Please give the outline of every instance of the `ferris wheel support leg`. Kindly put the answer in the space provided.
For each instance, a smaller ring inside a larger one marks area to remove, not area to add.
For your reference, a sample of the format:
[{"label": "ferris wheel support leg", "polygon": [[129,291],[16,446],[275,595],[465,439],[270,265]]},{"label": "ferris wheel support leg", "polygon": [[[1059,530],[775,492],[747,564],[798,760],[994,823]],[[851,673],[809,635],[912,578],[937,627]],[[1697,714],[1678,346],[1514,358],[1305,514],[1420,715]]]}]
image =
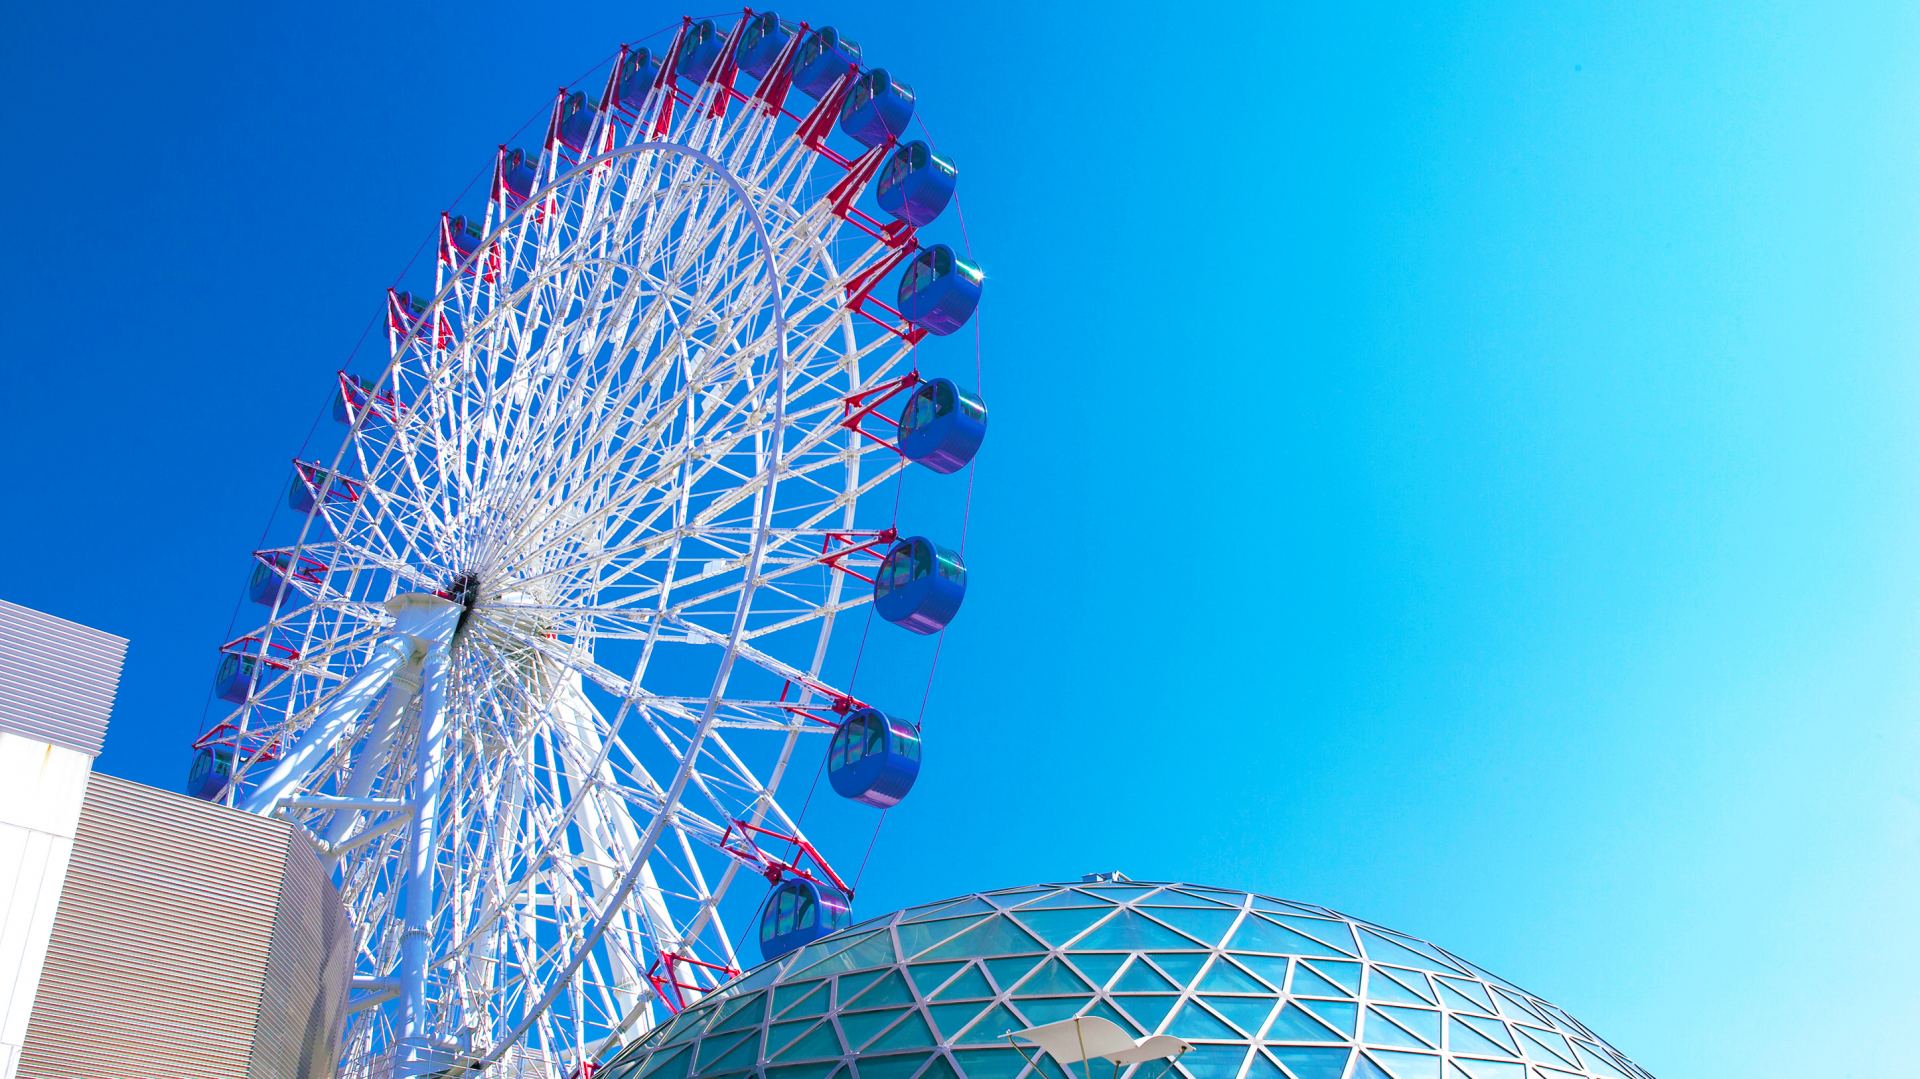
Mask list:
[{"label": "ferris wheel support leg", "polygon": [[436,857],[439,846],[439,812],[446,765],[449,722],[445,704],[448,645],[441,642],[427,654],[421,679],[419,725],[421,745],[420,764],[414,782],[403,890],[403,928],[398,975],[402,1011],[400,1040],[409,1069],[401,1074],[420,1074],[437,1068],[436,1056],[444,1056],[443,1047],[434,1044],[429,1026],[427,979],[435,902]]},{"label": "ferris wheel support leg", "polygon": [[338,739],[388,684],[396,670],[409,660],[410,645],[406,638],[391,638],[381,643],[366,664],[342,688],[327,709],[319,715],[265,781],[249,795],[241,808],[257,814],[270,813],[280,801],[297,788]]}]

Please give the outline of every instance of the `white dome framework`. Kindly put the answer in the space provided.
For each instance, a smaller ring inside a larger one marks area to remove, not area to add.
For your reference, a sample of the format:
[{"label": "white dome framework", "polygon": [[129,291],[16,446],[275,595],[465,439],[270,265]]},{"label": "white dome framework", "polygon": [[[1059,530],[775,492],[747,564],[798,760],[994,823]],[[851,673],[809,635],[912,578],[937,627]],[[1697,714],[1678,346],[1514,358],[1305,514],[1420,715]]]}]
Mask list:
[{"label": "white dome framework", "polygon": [[870,217],[855,204],[896,143],[836,151],[827,138],[860,69],[851,65],[814,101],[788,91],[803,24],[751,90],[734,56],[751,14],[729,30],[686,20],[636,94],[625,47],[597,99],[560,94],[537,165],[502,148],[484,220],[446,219],[433,296],[389,295],[390,363],[376,381],[341,375],[347,438],[332,459],[296,462],[295,502],[309,508],[294,542],[257,553],[273,577],[265,622],[227,643],[239,705],[197,745],[229,754],[222,800],[306,824],[331,859],[360,938],[343,1073],[572,1075],[615,1041],[688,1005],[744,967],[721,901],[743,878],[802,879],[850,891],[776,797],[797,758],[810,775],[838,716],[864,704],[823,680],[835,625],[873,598],[872,578],[895,539],[893,479],[908,465],[877,408],[921,383],[912,350],[925,332],[871,292],[920,248],[910,225]]}]

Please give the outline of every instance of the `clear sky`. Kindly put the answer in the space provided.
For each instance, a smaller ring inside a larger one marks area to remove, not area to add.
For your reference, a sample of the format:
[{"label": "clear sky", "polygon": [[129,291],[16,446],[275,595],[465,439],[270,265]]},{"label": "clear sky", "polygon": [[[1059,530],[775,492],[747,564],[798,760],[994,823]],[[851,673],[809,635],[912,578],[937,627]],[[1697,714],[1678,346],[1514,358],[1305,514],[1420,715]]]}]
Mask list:
[{"label": "clear sky", "polygon": [[[920,93],[921,113],[960,168],[971,242],[991,277],[982,316],[992,432],[979,464],[968,549],[974,588],[940,659],[921,786],[887,821],[859,898],[864,914],[963,891],[1110,868],[1315,900],[1440,942],[1566,1007],[1661,1077],[1908,1075],[1920,1009],[1919,585],[1915,578],[1920,259],[1920,7],[1902,3],[1472,4],[1164,7],[821,3],[783,14],[839,24]],[[17,5],[0,44],[9,255],[0,265],[8,344],[0,439],[9,506],[0,535],[0,595],[133,639],[104,770],[176,788],[253,548],[336,370],[438,214],[557,85],[681,13],[658,5],[130,4]]]}]

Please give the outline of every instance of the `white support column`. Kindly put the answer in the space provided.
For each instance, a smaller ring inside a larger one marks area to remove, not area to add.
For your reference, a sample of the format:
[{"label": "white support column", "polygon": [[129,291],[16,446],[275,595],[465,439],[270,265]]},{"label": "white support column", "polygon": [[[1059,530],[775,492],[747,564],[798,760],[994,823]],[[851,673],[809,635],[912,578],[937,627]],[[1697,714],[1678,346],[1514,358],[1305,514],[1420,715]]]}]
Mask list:
[{"label": "white support column", "polygon": [[451,724],[445,703],[451,624],[447,640],[433,642],[425,656],[420,686],[418,765],[410,793],[412,811],[405,848],[408,859],[403,880],[402,909],[403,932],[396,978],[400,991],[401,1075],[420,1075],[441,1069],[435,1061],[444,1048],[434,1044],[428,1008],[427,980],[432,938],[441,801]]}]

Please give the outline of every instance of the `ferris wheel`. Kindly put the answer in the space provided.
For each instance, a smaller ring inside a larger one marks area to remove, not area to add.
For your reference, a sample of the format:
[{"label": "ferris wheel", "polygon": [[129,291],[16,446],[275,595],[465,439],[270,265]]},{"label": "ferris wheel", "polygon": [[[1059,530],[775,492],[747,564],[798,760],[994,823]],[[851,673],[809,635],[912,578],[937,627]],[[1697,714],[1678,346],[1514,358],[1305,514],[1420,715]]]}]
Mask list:
[{"label": "ferris wheel", "polygon": [[[342,1074],[582,1075],[602,1052],[739,973],[846,924],[853,889],[782,801],[785,780],[826,774],[836,794],[883,809],[905,798],[921,766],[918,722],[829,682],[836,628],[938,635],[959,611],[968,576],[955,539],[894,520],[904,471],[950,474],[968,467],[986,431],[979,393],[917,370],[916,345],[969,323],[983,278],[964,252],[917,237],[948,210],[958,172],[923,140],[908,138],[915,94],[838,32],[749,11],[730,26],[689,18],[645,47],[622,46],[602,85],[559,92],[540,144],[498,150],[484,212],[442,215],[433,289],[388,293],[384,371],[341,374],[333,410],[346,432],[337,450],[295,459],[289,499],[297,525],[285,542],[257,551],[248,591],[261,617],[224,644],[213,694],[223,714],[197,742],[190,793],[304,824],[330,862],[355,927],[357,952]],[[729,892],[755,891],[754,920],[742,926]]]}]

